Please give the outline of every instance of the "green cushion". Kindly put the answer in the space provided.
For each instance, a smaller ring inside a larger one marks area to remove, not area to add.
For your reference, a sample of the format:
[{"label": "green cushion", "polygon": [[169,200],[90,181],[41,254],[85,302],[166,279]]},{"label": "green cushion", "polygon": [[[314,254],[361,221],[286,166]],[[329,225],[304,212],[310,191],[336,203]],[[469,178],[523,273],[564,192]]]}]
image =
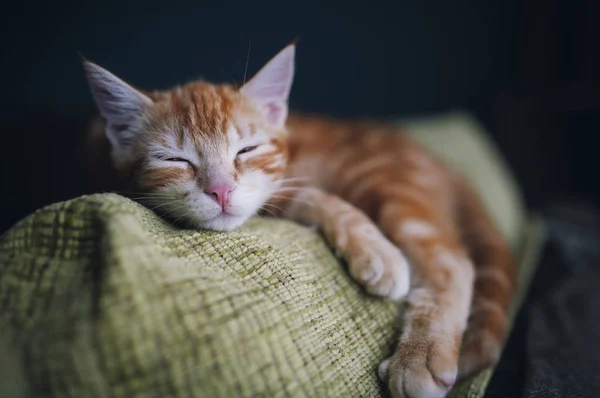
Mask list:
[{"label": "green cushion", "polygon": [[[0,332],[0,396],[40,395],[86,397],[178,397],[381,396],[382,387],[376,376],[377,365],[391,353],[396,335],[396,306],[364,294],[334,257],[319,234],[288,221],[255,218],[239,230],[228,233],[202,232],[176,229],[140,205],[118,195],[104,194],[78,198],[41,209],[16,225],[0,239]],[[532,269],[538,233],[536,224],[527,221],[517,192],[492,145],[482,145],[481,130],[466,116],[449,115],[445,119],[431,119],[430,130],[446,125],[440,141],[415,133],[434,151],[447,149],[466,162],[463,167],[489,172],[478,177],[484,191],[492,184],[497,195],[485,203],[496,212],[495,219],[506,220],[502,230],[511,242],[520,242],[525,249],[523,268]],[[488,370],[456,386],[451,396],[480,396],[492,370]],[[419,122],[410,122],[411,130],[419,132]],[[468,164],[465,159],[474,159],[485,164]],[[478,159],[472,151],[487,153]],[[524,225],[530,225],[531,232],[523,232]]]},{"label": "green cushion", "polygon": [[526,217],[522,195],[515,180],[506,163],[490,138],[481,126],[469,114],[461,112],[452,113],[423,119],[407,120],[402,122],[412,137],[452,167],[460,171],[468,180],[471,186],[478,191],[490,215],[505,238],[514,246],[518,245]]}]

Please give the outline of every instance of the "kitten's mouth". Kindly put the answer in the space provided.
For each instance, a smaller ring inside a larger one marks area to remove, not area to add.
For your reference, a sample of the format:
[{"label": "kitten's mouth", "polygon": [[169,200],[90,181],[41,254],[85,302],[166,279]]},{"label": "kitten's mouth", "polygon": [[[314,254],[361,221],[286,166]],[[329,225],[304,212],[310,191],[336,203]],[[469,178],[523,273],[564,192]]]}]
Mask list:
[{"label": "kitten's mouth", "polygon": [[211,219],[212,220],[225,219],[229,219],[238,217],[237,215],[226,210],[222,210],[222,211]]},{"label": "kitten's mouth", "polygon": [[239,215],[226,211],[222,211],[222,212],[209,219],[203,221],[202,223],[204,228],[211,230],[220,231],[230,231],[236,228],[242,224],[245,219],[243,216]]},{"label": "kitten's mouth", "polygon": [[235,215],[227,211],[223,211],[216,216],[217,217],[234,217]]}]

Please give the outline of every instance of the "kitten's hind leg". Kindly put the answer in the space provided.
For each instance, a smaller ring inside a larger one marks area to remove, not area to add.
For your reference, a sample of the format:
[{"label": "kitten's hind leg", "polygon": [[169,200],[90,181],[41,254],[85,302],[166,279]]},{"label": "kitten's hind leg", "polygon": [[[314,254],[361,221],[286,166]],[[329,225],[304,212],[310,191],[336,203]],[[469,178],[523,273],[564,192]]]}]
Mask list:
[{"label": "kitten's hind leg", "polygon": [[412,285],[406,301],[406,311],[404,315],[404,328],[393,356],[380,365],[380,374],[387,382],[393,397],[444,397],[455,382],[457,376],[459,352],[463,333],[466,327],[471,299],[474,274],[473,266],[462,245],[453,222],[435,205],[427,202],[427,197],[418,199],[406,196],[387,201],[380,209],[379,224],[384,232],[407,254],[412,262]]},{"label": "kitten's hind leg", "polygon": [[321,229],[332,246],[348,263],[350,274],[360,284],[365,286],[366,290],[372,294],[395,300],[404,297],[408,292],[410,275],[408,262],[400,250],[388,240],[368,216],[354,206],[334,195],[325,193],[317,189],[307,188],[286,203],[285,213],[294,220],[304,224],[316,225]]},{"label": "kitten's hind leg", "polygon": [[509,247],[492,223],[477,195],[466,184],[459,185],[461,197],[460,218],[464,239],[470,250],[475,267],[475,279],[470,319],[463,340],[459,362],[459,377],[464,377],[491,366],[498,362],[508,329],[508,314],[516,288],[516,268],[514,259]]}]

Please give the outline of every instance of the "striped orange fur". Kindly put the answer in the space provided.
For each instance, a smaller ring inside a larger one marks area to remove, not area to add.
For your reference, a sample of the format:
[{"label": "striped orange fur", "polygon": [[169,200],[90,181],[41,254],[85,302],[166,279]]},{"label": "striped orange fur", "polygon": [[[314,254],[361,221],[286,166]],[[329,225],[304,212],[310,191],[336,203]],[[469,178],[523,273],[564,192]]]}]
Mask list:
[{"label": "striped orange fur", "polygon": [[511,252],[485,213],[477,196],[459,176],[394,127],[376,122],[345,121],[295,114],[288,116],[287,101],[292,82],[295,50],[293,44],[285,48],[241,88],[198,81],[162,92],[144,92],[134,88],[98,66],[87,61],[83,64],[102,117],[92,127],[88,145],[93,181],[105,184],[102,188],[122,191],[168,218],[192,227],[226,231],[237,227],[257,212],[283,217],[320,228],[336,252],[348,262],[351,275],[372,294],[404,302],[404,325],[396,350],[378,369],[394,397],[444,397],[457,379],[497,362],[507,330],[507,313],[515,287],[515,269]]}]

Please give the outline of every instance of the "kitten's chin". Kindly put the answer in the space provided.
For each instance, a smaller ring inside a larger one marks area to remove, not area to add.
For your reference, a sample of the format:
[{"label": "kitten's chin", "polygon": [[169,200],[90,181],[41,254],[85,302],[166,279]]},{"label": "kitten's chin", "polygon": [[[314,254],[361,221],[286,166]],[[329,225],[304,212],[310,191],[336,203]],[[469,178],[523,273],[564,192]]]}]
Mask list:
[{"label": "kitten's chin", "polygon": [[225,213],[222,213],[211,219],[207,220],[203,220],[200,224],[201,228],[214,231],[224,232],[233,230],[241,226],[249,217],[245,216],[233,215]]}]

